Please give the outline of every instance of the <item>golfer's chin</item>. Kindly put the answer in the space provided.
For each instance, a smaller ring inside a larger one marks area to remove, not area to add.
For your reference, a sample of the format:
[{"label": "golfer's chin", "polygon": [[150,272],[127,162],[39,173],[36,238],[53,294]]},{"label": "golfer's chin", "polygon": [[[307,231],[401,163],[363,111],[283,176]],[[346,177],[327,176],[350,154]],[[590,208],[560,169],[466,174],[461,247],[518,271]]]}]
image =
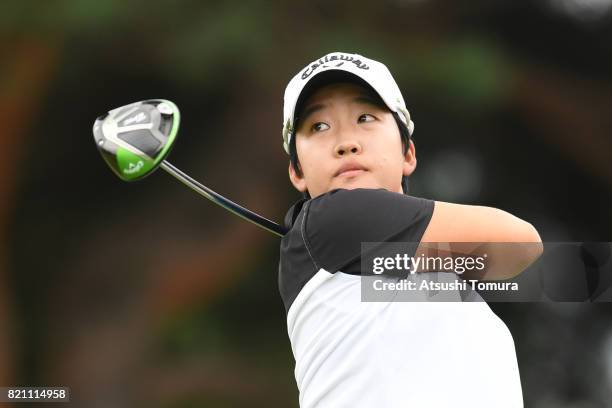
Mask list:
[{"label": "golfer's chin", "polygon": [[329,189],[343,188],[347,189],[366,188],[381,188],[370,172],[366,170],[357,170],[344,173],[334,177],[332,180],[332,187]]}]

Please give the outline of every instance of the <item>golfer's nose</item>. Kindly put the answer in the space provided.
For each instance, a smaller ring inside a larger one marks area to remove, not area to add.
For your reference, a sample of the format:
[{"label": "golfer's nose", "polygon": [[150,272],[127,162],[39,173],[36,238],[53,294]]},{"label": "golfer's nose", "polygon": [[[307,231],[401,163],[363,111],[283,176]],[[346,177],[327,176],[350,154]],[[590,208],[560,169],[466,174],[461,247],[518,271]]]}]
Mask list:
[{"label": "golfer's nose", "polygon": [[361,145],[357,141],[353,140],[346,140],[338,144],[335,148],[335,152],[336,156],[343,156],[351,154],[360,154],[362,150]]}]

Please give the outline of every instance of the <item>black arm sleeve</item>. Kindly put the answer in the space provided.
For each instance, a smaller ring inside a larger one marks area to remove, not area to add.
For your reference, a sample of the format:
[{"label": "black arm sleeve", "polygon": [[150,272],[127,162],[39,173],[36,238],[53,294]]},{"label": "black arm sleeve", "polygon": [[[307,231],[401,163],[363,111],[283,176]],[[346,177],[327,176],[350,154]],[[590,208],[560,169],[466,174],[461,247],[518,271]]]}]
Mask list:
[{"label": "black arm sleeve", "polygon": [[303,234],[303,238],[315,265],[333,273],[340,270],[346,273],[360,274],[361,242],[408,242],[419,243],[432,217],[435,201],[391,192],[384,189],[336,189],[315,198],[308,204]]}]

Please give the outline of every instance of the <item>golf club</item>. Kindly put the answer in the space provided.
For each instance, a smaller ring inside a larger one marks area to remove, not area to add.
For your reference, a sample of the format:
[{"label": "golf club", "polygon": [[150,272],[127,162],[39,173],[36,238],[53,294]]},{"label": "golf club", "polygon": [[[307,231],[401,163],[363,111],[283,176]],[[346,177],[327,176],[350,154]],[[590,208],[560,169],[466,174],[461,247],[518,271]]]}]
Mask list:
[{"label": "golf club", "polygon": [[118,177],[125,181],[135,181],[144,178],[160,167],[191,189],[234,214],[258,226],[279,236],[283,236],[287,232],[285,228],[233,202],[198,182],[165,160],[177,136],[180,119],[178,107],[170,101],[161,99],[151,99],[134,103],[114,109],[96,119],[93,128],[93,135],[98,149],[109,166]]}]

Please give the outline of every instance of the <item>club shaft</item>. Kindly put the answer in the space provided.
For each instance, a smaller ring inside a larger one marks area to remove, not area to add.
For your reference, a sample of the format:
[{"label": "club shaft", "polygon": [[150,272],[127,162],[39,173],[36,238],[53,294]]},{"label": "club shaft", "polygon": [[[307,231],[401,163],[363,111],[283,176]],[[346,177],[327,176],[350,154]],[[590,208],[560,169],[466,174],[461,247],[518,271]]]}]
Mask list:
[{"label": "club shaft", "polygon": [[287,231],[285,228],[268,219],[261,216],[241,206],[224,197],[207,187],[203,185],[186,174],[167,161],[165,160],[161,162],[160,167],[173,176],[185,185],[201,195],[227,210],[240,217],[262,228],[279,236],[284,236]]}]

